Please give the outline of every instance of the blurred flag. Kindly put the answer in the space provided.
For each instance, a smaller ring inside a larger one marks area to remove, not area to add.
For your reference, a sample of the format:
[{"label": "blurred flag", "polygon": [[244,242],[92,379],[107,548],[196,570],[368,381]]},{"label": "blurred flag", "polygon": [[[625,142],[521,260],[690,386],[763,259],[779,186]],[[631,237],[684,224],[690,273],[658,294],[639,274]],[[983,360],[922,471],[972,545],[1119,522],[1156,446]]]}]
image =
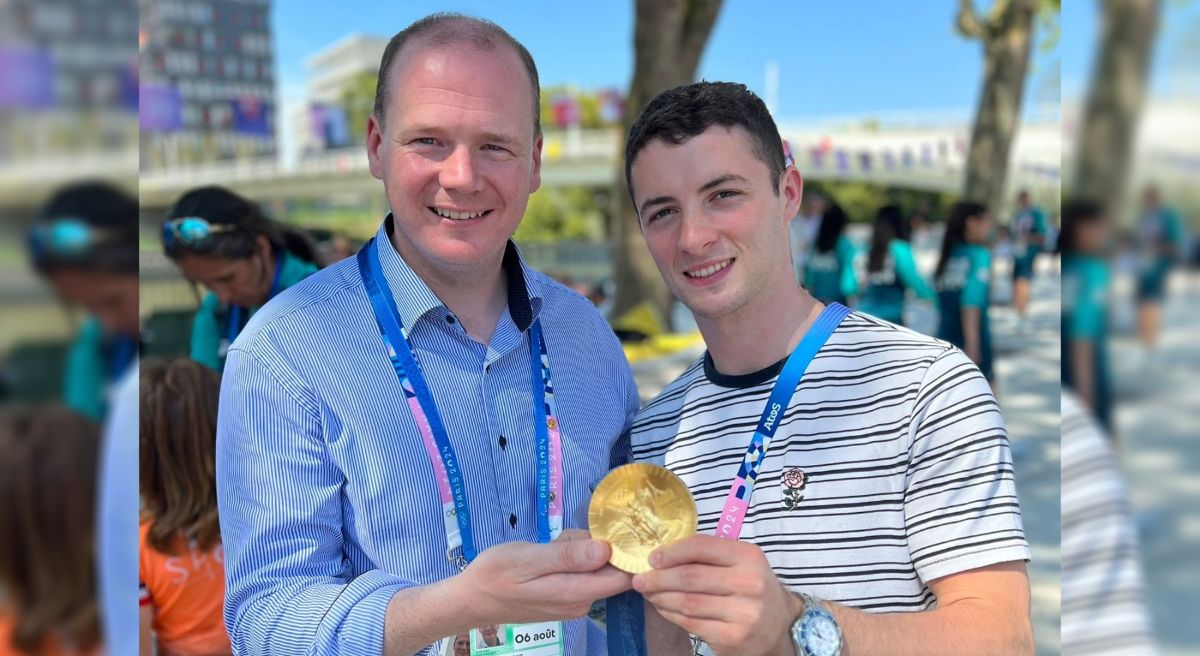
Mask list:
[{"label": "blurred flag", "polygon": [[839,172],[843,173],[849,171],[849,155],[844,149],[838,149],[835,154],[837,168]]},{"label": "blurred flag", "polygon": [[893,170],[896,166],[896,162],[894,153],[890,150],[885,150],[882,157],[885,169],[889,170]]},{"label": "blurred flag", "polygon": [[350,143],[348,121],[345,109],[339,105],[330,105],[312,104],[310,108],[310,128],[313,139],[327,149],[348,146]]},{"label": "blurred flag", "polygon": [[248,135],[268,137],[274,135],[270,122],[270,104],[255,96],[242,96],[231,101],[233,121],[233,128],[235,132]]},{"label": "blurred flag", "polygon": [[142,84],[139,88],[139,117],[140,129],[145,132],[174,132],[182,129],[182,100],[179,90],[172,86],[153,84]]},{"label": "blurred flag", "polygon": [[561,129],[564,129],[578,124],[580,119],[578,104],[574,97],[565,95],[555,96],[552,102],[556,126]]},{"label": "blurred flag", "polygon": [[867,151],[863,151],[858,154],[859,168],[863,171],[870,171],[872,168],[872,162],[873,158],[871,153]]},{"label": "blurred flag", "polygon": [[0,46],[0,107],[16,109],[45,109],[55,105],[54,75],[55,71],[54,62],[48,52],[31,48],[12,46]]},{"label": "blurred flag", "polygon": [[601,93],[600,116],[602,122],[613,124],[619,123],[623,119],[624,113],[624,99],[618,90],[614,89],[607,89]]}]

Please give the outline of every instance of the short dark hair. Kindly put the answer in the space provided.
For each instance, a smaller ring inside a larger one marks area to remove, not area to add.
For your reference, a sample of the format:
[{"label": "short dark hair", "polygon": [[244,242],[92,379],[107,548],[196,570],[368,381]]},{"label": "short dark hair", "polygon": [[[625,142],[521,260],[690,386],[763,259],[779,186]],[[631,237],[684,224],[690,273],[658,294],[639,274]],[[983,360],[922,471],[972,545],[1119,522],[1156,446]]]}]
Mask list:
[{"label": "short dark hair", "polygon": [[1078,243],[1078,232],[1081,227],[1102,221],[1107,220],[1105,205],[1091,198],[1075,198],[1063,203],[1061,213],[1061,231],[1059,236],[1058,245],[1061,254],[1066,255],[1076,254],[1079,250]]},{"label": "short dark hair", "polygon": [[661,139],[678,146],[716,124],[723,127],[740,126],[748,131],[751,137],[755,156],[766,164],[771,174],[772,187],[776,192],[781,175],[786,168],[782,140],[775,124],[764,102],[744,85],[739,83],[701,81],[665,91],[659,94],[644,107],[631,127],[625,150],[625,175],[631,198],[633,194],[631,170],[637,155],[653,140]]},{"label": "short dark hair", "polygon": [[388,93],[389,72],[395,57],[408,42],[420,39],[431,46],[465,45],[483,51],[495,51],[499,45],[507,45],[518,55],[529,77],[533,94],[533,120],[535,137],[541,133],[540,120],[540,86],[538,72],[534,61],[528,50],[500,26],[488,20],[452,12],[438,12],[416,21],[392,37],[383,53],[378,74],[373,114],[380,126],[384,126]]}]

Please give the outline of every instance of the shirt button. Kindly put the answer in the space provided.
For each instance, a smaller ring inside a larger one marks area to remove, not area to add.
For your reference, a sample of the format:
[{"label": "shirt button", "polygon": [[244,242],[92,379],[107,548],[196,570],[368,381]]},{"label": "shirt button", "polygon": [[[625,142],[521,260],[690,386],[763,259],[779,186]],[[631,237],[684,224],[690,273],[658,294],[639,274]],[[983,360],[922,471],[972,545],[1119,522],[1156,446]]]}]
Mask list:
[{"label": "shirt button", "polygon": [[451,324],[452,325],[456,323],[456,322],[455,318],[451,315],[447,315],[446,318],[447,323]]},{"label": "shirt button", "polygon": [[510,526],[514,529],[516,528],[517,522],[517,516],[514,514],[510,514],[509,520]]},{"label": "shirt button", "polygon": [[505,437],[506,436],[500,435],[498,439],[498,444],[503,451],[506,447],[507,441]]}]

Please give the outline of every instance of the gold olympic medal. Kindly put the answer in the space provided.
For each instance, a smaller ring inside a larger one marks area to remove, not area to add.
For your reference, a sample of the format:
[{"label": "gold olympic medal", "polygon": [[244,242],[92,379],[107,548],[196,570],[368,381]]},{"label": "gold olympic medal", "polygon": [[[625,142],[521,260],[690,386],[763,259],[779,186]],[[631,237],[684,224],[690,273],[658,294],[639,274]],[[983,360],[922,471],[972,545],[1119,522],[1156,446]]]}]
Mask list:
[{"label": "gold olympic medal", "polygon": [[596,488],[589,506],[589,524],[591,536],[608,542],[612,546],[611,565],[633,574],[650,571],[649,556],[655,549],[695,534],[697,527],[697,512],[695,502],[684,482],[667,469],[650,463],[635,463],[620,467],[610,472]]}]

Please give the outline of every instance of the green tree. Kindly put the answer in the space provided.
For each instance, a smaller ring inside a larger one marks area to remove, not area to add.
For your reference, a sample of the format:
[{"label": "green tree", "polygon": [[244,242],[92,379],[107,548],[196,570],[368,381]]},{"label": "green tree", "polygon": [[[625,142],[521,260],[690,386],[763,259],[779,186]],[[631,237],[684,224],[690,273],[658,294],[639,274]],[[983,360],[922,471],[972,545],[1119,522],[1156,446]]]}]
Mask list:
[{"label": "green tree", "polygon": [[365,144],[366,127],[369,117],[373,111],[377,78],[375,73],[362,72],[357,74],[348,82],[341,95],[340,101],[347,114],[347,121],[350,139],[352,144]]},{"label": "green tree", "polygon": [[961,35],[982,41],[985,61],[983,83],[971,136],[963,195],[968,199],[985,203],[995,212],[1002,205],[1012,144],[1016,133],[1033,40],[1035,14],[1041,12],[1044,22],[1058,15],[1060,0],[994,0],[987,16],[979,16],[971,0],[960,0],[955,26]]},{"label": "green tree", "polygon": [[1160,8],[1160,0],[1106,0],[1102,5],[1102,31],[1079,134],[1072,191],[1075,196],[1084,196],[1103,202],[1114,214],[1120,212],[1125,192],[1135,133],[1143,103]]},{"label": "green tree", "polygon": [[526,211],[513,239],[520,243],[571,241],[597,241],[603,238],[604,217],[595,200],[595,190],[582,187],[543,187],[530,196]]},{"label": "green tree", "polygon": [[[721,0],[636,0],[634,41],[634,71],[623,120],[622,133],[627,135],[638,112],[659,92],[694,81],[698,64],[721,7]],[[618,316],[644,301],[651,301],[664,325],[668,325],[672,297],[661,277],[640,233],[637,215],[629,195],[624,174],[624,154],[618,158],[619,171],[612,195],[616,205],[613,217],[614,233],[614,271],[616,286],[613,316]]]}]

